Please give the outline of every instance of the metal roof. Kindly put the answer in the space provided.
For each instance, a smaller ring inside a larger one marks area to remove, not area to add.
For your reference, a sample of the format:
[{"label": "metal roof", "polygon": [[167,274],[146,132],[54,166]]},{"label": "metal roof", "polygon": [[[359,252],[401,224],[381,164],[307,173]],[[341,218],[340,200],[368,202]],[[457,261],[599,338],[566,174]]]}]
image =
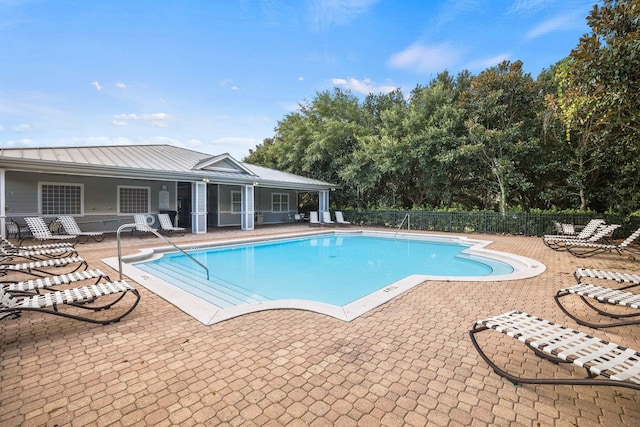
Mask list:
[{"label": "metal roof", "polygon": [[43,147],[25,148],[0,148],[0,168],[45,173],[54,173],[70,175],[103,176],[166,180],[167,179],[192,181],[207,178],[213,183],[240,184],[258,183],[259,185],[304,190],[313,190],[334,188],[333,184],[238,161],[228,154],[224,154],[216,156],[170,145],[120,145],[114,146]]}]

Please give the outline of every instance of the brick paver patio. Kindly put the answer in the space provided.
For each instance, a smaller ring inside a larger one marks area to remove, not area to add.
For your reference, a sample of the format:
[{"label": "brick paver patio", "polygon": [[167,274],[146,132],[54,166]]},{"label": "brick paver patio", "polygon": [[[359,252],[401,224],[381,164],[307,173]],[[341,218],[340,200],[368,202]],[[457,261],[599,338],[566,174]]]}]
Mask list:
[{"label": "brick paver patio", "polygon": [[[640,426],[640,392],[616,387],[529,385],[516,386],[496,375],[476,354],[467,333],[473,321],[516,308],[640,350],[640,325],[593,331],[575,324],[558,309],[552,297],[558,288],[574,283],[572,273],[578,266],[640,272],[640,263],[614,255],[601,255],[584,260],[546,248],[539,237],[473,235],[494,242],[489,248],[523,255],[545,263],[548,271],[537,277],[519,282],[427,282],[348,323],[312,312],[289,310],[274,310],[250,314],[206,327],[141,286],[142,301],[133,313],[117,324],[103,326],[33,313],[0,322],[0,426],[214,425],[331,426],[517,425],[530,426]],[[563,376],[570,372],[584,372],[542,361],[516,341],[492,332],[478,336],[490,353],[513,372]],[[80,255],[117,279],[117,274],[99,260],[118,255],[113,237],[103,242],[77,245]],[[155,238],[125,237],[125,254],[135,253],[140,247],[165,245]],[[246,236],[248,231],[214,231],[205,236],[175,237],[176,242]],[[284,233],[309,228],[299,225],[257,228],[252,234]]]}]

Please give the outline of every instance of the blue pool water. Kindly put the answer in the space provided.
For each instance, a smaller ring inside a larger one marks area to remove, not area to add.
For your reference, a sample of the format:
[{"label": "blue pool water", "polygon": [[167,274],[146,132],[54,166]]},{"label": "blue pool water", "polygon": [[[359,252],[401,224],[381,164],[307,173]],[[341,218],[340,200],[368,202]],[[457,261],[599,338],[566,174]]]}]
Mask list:
[{"label": "blue pool water", "polygon": [[198,250],[188,253],[210,269],[209,281],[203,269],[180,253],[166,254],[159,259],[137,264],[135,266],[222,308],[273,300],[311,300],[339,306],[345,305],[410,275],[451,276],[483,276],[508,274],[514,270],[510,265],[490,259],[460,253],[469,246],[456,243],[431,241],[422,239],[392,238],[340,234],[336,235],[324,235]]}]

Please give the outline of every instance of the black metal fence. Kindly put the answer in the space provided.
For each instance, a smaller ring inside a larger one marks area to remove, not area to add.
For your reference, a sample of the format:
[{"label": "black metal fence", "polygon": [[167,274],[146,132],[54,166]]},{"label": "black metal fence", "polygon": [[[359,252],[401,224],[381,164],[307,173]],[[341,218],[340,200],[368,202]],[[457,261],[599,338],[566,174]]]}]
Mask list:
[{"label": "black metal fence", "polygon": [[401,224],[403,229],[449,232],[468,233],[511,234],[513,235],[540,236],[547,234],[558,234],[553,222],[567,223],[577,225],[584,225],[594,218],[604,218],[607,223],[623,225],[615,235],[627,236],[640,226],[640,219],[636,218],[632,220],[618,217],[593,214],[545,214],[520,212],[503,214],[495,212],[454,212],[383,210],[344,210],[344,215],[347,220],[357,225],[363,226],[382,227],[397,229]]}]

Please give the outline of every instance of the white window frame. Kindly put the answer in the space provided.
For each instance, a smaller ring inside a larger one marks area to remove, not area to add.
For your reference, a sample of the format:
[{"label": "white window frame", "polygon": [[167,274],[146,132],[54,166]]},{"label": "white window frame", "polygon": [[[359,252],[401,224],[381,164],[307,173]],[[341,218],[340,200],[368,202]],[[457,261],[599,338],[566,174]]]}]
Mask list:
[{"label": "white window frame", "polygon": [[[117,202],[117,215],[127,215],[129,216],[135,214],[145,213],[149,213],[151,208],[151,186],[144,186],[122,185],[117,185],[117,192],[116,196]],[[120,201],[121,199],[121,189],[133,189],[146,190],[147,194],[147,206],[145,212],[122,212],[121,209],[122,209]]]},{"label": "white window frame", "polygon": [[[231,213],[241,213],[242,211],[242,192],[233,190],[230,193],[230,207]],[[234,196],[237,196],[238,200],[234,200]]]},{"label": "white window frame", "polygon": [[[275,192],[271,194],[271,213],[278,213],[289,212],[290,198],[288,193],[275,193]],[[275,196],[279,196],[279,201],[275,201]],[[285,203],[282,199],[286,199],[286,206]],[[276,209],[277,206],[280,209]],[[287,209],[283,209],[284,206]]]},{"label": "white window frame", "polygon": [[[38,211],[41,216],[57,216],[61,215],[84,216],[84,184],[75,183],[59,182],[38,182]],[[76,187],[80,189],[80,204],[78,213],[61,212],[51,213],[43,213],[43,186],[53,186]]]}]

